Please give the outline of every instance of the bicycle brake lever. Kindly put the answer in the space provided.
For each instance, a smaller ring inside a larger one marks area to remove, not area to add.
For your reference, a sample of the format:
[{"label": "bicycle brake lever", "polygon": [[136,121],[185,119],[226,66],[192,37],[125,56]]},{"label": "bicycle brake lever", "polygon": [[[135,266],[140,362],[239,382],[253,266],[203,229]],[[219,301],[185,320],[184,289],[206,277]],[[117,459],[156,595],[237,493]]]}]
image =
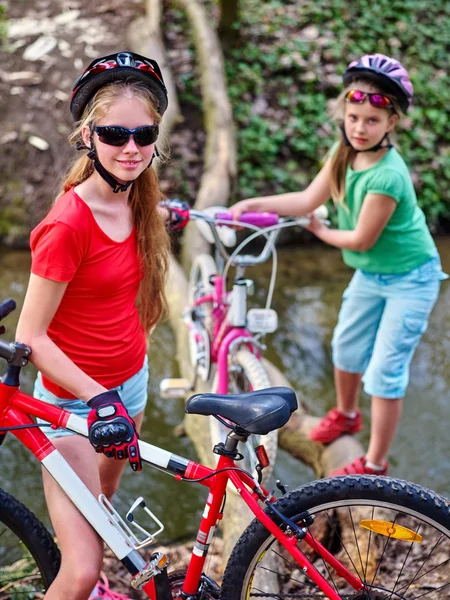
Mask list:
[{"label": "bicycle brake lever", "polygon": [[288,490],[288,486],[284,484],[278,479],[276,481],[276,486],[282,493],[284,495],[286,494]]}]

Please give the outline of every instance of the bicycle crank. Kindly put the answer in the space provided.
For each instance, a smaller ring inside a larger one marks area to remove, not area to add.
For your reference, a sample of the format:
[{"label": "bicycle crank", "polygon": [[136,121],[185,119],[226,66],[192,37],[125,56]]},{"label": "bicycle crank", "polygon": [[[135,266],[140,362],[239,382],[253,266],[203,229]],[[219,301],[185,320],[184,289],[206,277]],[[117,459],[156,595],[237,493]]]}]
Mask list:
[{"label": "bicycle crank", "polygon": [[[220,595],[220,587],[211,579],[204,574],[201,574],[199,591],[194,595],[189,597],[189,599],[196,600],[218,600]],[[186,577],[186,570],[181,570],[179,571],[175,571],[169,574],[169,584],[173,599],[182,598],[186,598],[181,595],[181,590]]]}]

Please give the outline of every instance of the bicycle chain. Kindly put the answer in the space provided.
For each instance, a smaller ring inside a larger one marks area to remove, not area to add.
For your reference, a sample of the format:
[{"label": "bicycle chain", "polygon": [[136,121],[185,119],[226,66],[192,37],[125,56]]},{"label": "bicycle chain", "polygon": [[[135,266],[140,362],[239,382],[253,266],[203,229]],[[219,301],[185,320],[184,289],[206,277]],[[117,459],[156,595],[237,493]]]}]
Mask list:
[{"label": "bicycle chain", "polygon": [[259,593],[251,593],[249,598],[260,597],[270,598],[274,600],[284,600],[290,598],[311,598],[309,599],[319,598],[323,600],[324,597],[322,593],[320,595],[307,593],[287,593],[282,596],[277,594]]},{"label": "bicycle chain", "polygon": [[[323,593],[318,594],[304,593],[287,593],[283,595],[263,593],[251,593],[250,598],[260,597],[261,598],[265,597],[274,600],[284,600],[292,598],[305,598],[325,600]],[[351,595],[341,596],[342,600],[348,600],[360,598],[362,599],[363,597],[358,594],[358,596]],[[370,599],[377,600],[388,600],[389,596],[375,596],[370,595]],[[364,598],[368,598],[368,596],[364,596]]]},{"label": "bicycle chain", "polygon": [[[281,595],[270,593],[266,593],[260,592],[262,593],[251,593],[250,598],[260,597],[261,598],[266,597],[264,598],[269,598],[273,600],[284,600],[292,598],[304,598],[317,599],[324,600],[324,596],[322,592],[320,594],[302,593],[288,593]],[[353,597],[347,596],[342,596],[342,600],[348,600]]]}]

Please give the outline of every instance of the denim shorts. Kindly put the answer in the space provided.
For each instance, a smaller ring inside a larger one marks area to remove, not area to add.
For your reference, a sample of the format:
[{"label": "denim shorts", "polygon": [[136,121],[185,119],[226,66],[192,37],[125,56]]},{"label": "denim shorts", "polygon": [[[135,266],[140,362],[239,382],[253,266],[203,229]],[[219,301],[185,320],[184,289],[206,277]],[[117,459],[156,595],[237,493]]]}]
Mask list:
[{"label": "denim shorts", "polygon": [[409,379],[409,366],[419,342],[428,325],[428,318],[437,299],[441,280],[449,278],[442,270],[438,255],[405,274],[375,274],[364,271],[357,270],[343,295],[343,300],[332,342],[333,365],[339,369],[353,373],[363,373],[364,391],[370,395],[393,399],[404,397]]},{"label": "denim shorts", "polygon": [[[130,416],[133,417],[143,411],[147,402],[147,387],[149,378],[148,361],[148,357],[146,356],[142,368],[133,376],[122,384],[110,389],[118,391],[121,398]],[[42,381],[41,374],[38,372],[33,394],[35,398],[39,399],[87,419],[90,409],[85,402],[79,399],[68,399],[60,398],[49,391],[43,386]],[[48,438],[52,439],[76,434],[63,428],[53,429],[49,427],[41,429]],[[36,419],[40,423],[47,423],[44,420]]]}]

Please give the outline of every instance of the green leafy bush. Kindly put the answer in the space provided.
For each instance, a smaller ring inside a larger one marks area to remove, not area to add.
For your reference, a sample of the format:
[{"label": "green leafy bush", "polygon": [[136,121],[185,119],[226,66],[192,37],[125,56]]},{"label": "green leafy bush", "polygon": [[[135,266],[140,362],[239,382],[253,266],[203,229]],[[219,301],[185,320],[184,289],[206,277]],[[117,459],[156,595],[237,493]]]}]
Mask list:
[{"label": "green leafy bush", "polygon": [[6,40],[7,34],[7,14],[6,5],[2,2],[0,2],[0,47],[3,46]]},{"label": "green leafy bush", "polygon": [[361,54],[380,52],[399,58],[410,73],[415,89],[414,104],[399,131],[399,146],[412,171],[420,203],[432,225],[449,215],[448,192],[450,177],[450,128],[448,122],[450,90],[450,79],[448,75],[450,16],[450,3],[446,0],[378,0],[372,3],[365,0],[283,0],[246,0],[241,2],[240,30],[242,43],[226,57],[226,70],[238,135],[239,198],[262,194],[296,190],[302,187],[317,173],[324,155],[334,139],[334,131],[330,126],[327,105],[340,91],[342,74],[347,64]]}]

